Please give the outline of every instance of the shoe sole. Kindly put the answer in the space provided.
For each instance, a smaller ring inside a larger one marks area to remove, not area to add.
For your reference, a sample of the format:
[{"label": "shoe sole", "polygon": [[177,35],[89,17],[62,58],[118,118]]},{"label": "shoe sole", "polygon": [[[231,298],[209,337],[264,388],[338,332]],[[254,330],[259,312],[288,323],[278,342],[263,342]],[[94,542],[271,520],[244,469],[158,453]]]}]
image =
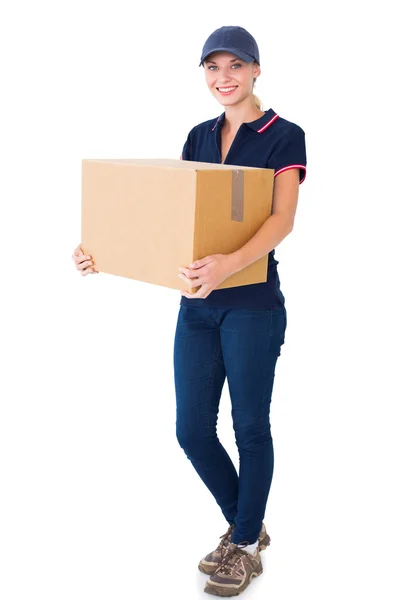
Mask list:
[{"label": "shoe sole", "polygon": [[[203,573],[207,575],[213,575],[218,567],[218,564],[214,565],[205,565],[201,560],[198,566],[199,570]],[[259,541],[259,550],[260,552],[266,549],[270,544],[271,540],[270,536],[267,533],[266,535],[263,539]]]},{"label": "shoe sole", "polygon": [[235,589],[229,588],[224,590],[206,582],[206,585],[203,591],[209,594],[221,597],[227,597],[236,596],[240,594],[247,588],[251,581],[253,577],[257,577],[263,573],[263,568],[260,562],[260,569],[251,573],[249,578],[239,589]]}]

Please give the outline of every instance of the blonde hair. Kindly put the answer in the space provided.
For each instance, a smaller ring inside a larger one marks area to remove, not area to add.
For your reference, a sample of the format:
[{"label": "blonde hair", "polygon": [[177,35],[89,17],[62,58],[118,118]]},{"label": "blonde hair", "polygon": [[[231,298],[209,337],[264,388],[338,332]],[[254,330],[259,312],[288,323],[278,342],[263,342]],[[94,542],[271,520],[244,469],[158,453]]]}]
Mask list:
[{"label": "blonde hair", "polygon": [[254,93],[253,96],[255,103],[258,109],[262,110],[261,108],[262,104],[260,99],[259,99]]},{"label": "blonde hair", "polygon": [[[262,110],[262,103],[259,97],[253,93],[253,98],[256,105],[258,109]],[[256,82],[256,78],[254,78],[253,81],[253,89]]]}]

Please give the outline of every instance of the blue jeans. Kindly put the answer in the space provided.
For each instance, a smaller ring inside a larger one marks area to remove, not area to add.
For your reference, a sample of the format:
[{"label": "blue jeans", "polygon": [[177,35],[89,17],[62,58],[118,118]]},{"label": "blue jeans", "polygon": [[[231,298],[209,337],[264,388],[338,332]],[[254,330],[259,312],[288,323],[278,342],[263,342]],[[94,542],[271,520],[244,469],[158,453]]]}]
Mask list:
[{"label": "blue jeans", "polygon": [[[273,441],[271,436],[269,415],[276,363],[284,340],[287,321],[285,306],[276,306],[271,309],[263,309],[181,306],[179,311],[174,342],[174,373],[176,396],[176,433],[179,444],[197,472],[215,499],[228,523],[235,524],[232,540],[236,544],[245,541],[251,544],[257,541],[261,529],[272,479],[274,463]],[[240,460],[239,474],[218,438],[216,430],[220,399],[225,377],[227,379],[232,408],[233,427]]]}]

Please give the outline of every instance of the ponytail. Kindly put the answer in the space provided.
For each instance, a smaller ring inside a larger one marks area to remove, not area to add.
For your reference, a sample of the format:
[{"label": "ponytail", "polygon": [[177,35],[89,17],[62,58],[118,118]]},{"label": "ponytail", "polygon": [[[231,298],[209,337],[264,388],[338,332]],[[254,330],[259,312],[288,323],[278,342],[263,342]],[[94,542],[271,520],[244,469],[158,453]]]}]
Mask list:
[{"label": "ponytail", "polygon": [[253,96],[255,103],[257,107],[257,108],[261,110],[261,106],[262,104],[260,99],[254,94],[253,95]]},{"label": "ponytail", "polygon": [[[252,95],[256,106],[258,109],[262,110],[261,108],[262,104],[261,101],[258,96],[253,93]],[[254,78],[253,81],[253,89],[256,82],[256,78]]]}]

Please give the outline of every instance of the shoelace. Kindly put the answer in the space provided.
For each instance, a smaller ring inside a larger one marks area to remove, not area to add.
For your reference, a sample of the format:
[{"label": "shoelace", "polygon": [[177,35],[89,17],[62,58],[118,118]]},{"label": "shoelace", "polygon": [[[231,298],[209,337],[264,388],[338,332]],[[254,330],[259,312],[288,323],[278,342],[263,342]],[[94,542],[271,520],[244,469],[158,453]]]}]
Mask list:
[{"label": "shoelace", "polygon": [[235,526],[236,525],[231,525],[226,533],[220,536],[221,541],[219,544],[219,548],[222,556],[224,546],[227,539],[228,539],[232,532]]},{"label": "shoelace", "polygon": [[241,550],[250,544],[246,541],[239,544],[232,546],[227,552],[221,561],[218,567],[217,571],[227,575],[232,575],[233,570],[243,554],[246,555],[246,551]]}]

